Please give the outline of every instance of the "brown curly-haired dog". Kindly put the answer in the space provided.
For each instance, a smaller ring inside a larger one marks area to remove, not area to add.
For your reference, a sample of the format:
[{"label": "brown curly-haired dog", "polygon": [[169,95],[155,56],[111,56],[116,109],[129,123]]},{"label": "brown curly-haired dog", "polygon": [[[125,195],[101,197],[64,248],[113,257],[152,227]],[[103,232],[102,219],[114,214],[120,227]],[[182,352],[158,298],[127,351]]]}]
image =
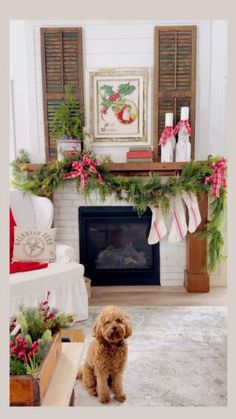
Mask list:
[{"label": "brown curly-haired dog", "polygon": [[125,339],[130,336],[132,332],[132,328],[130,320],[126,314],[118,307],[109,305],[103,308],[96,320],[93,329],[93,334],[94,338],[90,344],[87,352],[87,356],[84,364],[79,371],[77,378],[82,379],[86,389],[90,395],[98,396],[100,403],[108,403],[110,400],[110,386],[114,394],[116,400],[123,402],[126,398],[123,391],[122,378],[127,358],[128,347]]}]

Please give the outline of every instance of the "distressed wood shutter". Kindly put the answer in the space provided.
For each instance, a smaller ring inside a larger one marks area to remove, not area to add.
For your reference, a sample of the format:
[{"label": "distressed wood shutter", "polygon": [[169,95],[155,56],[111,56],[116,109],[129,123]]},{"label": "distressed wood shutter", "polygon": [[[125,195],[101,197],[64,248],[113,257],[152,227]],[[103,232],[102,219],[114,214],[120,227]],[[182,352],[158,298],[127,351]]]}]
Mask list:
[{"label": "distressed wood shutter", "polygon": [[192,129],[191,144],[191,157],[194,158],[195,130],[195,101],[196,79],[196,26],[167,26],[165,27],[155,27],[154,58],[154,113],[153,117],[154,123],[154,160],[160,160],[160,151],[159,140],[165,124],[165,113],[170,112],[174,113],[174,125],[180,120],[180,110],[182,106],[189,106],[190,115],[189,118]]},{"label": "distressed wood shutter", "polygon": [[41,28],[41,49],[42,71],[43,96],[44,112],[45,149],[47,159],[53,159],[57,158],[57,154],[56,139],[50,136],[49,127],[49,122],[53,115],[53,109],[63,101],[64,97],[64,91],[65,85],[71,86],[80,106],[83,108],[83,67],[82,44],[82,28]]}]

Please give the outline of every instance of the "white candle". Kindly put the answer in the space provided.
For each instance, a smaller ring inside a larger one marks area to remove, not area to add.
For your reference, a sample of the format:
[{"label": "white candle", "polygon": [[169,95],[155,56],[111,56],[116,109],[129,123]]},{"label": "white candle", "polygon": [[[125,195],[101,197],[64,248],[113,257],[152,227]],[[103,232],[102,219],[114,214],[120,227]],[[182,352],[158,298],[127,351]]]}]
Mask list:
[{"label": "white candle", "polygon": [[181,113],[180,120],[188,120],[189,116],[189,107],[181,107]]},{"label": "white candle", "polygon": [[165,126],[173,126],[173,113],[166,113],[165,116]]}]

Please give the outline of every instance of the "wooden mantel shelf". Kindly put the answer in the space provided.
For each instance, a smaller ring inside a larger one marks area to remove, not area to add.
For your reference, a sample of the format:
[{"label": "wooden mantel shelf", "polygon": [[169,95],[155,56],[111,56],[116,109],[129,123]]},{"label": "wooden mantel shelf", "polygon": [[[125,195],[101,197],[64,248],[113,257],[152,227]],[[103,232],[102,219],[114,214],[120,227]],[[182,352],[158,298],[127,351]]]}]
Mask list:
[{"label": "wooden mantel shelf", "polygon": [[[172,175],[182,170],[183,165],[187,163],[181,162],[172,162],[170,163],[154,162],[118,163],[112,162],[108,164],[108,168],[114,175],[139,176],[144,176],[151,172],[155,172],[160,174],[164,176]],[[27,165],[28,172],[33,172],[41,165],[36,163],[31,163]]]},{"label": "wooden mantel shelf", "polygon": [[155,172],[159,173],[163,175],[172,175],[176,172],[181,171],[183,166],[186,163],[182,162],[163,163],[159,162],[144,162],[132,163],[109,163],[108,167],[110,171],[114,174],[119,174],[131,176],[138,175],[142,176],[146,175],[150,172]]}]

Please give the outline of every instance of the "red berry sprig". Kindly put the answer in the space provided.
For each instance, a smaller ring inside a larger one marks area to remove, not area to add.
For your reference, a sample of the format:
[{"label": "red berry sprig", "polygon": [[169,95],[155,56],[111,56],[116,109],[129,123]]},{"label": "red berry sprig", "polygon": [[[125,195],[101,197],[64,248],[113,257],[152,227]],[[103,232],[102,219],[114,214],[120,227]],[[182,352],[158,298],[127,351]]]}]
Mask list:
[{"label": "red berry sprig", "polygon": [[50,308],[48,300],[50,295],[50,291],[48,291],[47,294],[47,299],[40,304],[40,309],[39,309],[42,314],[43,314],[44,320],[45,321],[53,320],[55,318],[55,314]]},{"label": "red berry sprig", "polygon": [[109,96],[109,100],[113,102],[117,100],[121,97],[121,94],[118,92],[117,92],[113,93],[113,94]]},{"label": "red berry sprig", "polygon": [[20,360],[25,360],[27,363],[27,359],[29,359],[33,357],[39,350],[39,341],[37,340],[32,343],[31,348],[28,348],[25,338],[18,335],[15,340],[15,343],[14,341],[10,341],[10,354],[13,355]]}]

